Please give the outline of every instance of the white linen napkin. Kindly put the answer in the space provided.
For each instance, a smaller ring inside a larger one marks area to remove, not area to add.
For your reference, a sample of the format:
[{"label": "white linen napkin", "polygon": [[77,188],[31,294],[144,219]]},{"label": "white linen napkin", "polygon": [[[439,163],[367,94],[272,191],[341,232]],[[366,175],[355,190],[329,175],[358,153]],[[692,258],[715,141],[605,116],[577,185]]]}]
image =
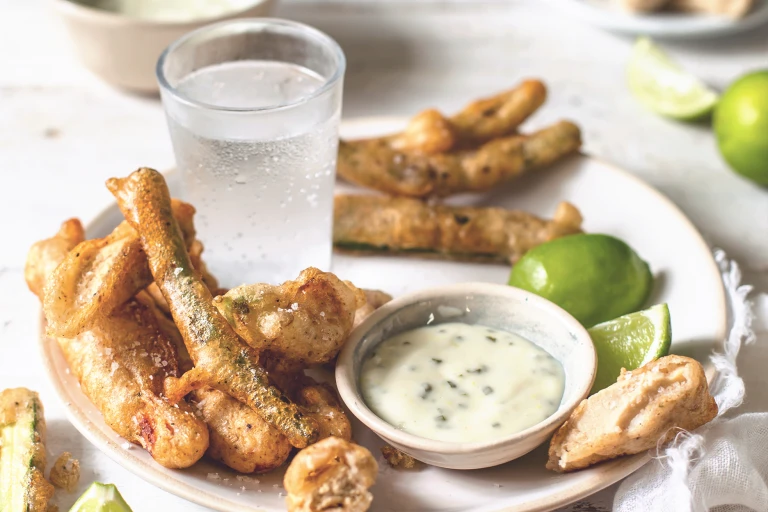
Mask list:
[{"label": "white linen napkin", "polygon": [[752,288],[741,284],[741,273],[736,263],[729,261],[723,251],[715,251],[715,257],[720,268],[731,308],[732,327],[723,353],[714,353],[711,359],[718,373],[709,387],[719,406],[718,417],[692,434],[681,431],[668,447],[658,449],[655,459],[622,482],[616,494],[613,507],[615,512],[708,512],[717,506],[717,512],[768,512],[768,413],[725,414],[741,405],[745,394],[745,386],[737,371],[736,359],[742,344],[754,342],[752,303],[747,298]]}]

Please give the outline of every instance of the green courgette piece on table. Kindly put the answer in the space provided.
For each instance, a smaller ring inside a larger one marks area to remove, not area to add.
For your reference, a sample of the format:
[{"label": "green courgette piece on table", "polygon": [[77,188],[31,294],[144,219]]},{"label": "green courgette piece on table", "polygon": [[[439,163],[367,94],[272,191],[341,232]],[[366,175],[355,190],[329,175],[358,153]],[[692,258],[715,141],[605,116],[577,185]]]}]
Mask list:
[{"label": "green courgette piece on table", "polygon": [[17,388],[0,391],[0,512],[45,512],[54,491],[53,487],[44,477],[43,473],[45,466],[45,425],[43,407],[37,393],[24,388]]}]

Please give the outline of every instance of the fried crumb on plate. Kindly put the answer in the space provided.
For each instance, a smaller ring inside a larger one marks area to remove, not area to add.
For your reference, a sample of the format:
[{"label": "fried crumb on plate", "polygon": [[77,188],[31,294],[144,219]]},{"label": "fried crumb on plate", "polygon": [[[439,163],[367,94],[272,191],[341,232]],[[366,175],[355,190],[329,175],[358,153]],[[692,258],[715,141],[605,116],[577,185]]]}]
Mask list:
[{"label": "fried crumb on plate", "polygon": [[380,449],[387,463],[392,467],[398,469],[416,469],[421,463],[411,456],[389,445],[385,445]]},{"label": "fried crumb on plate", "polygon": [[71,493],[76,487],[80,477],[80,464],[78,460],[73,457],[71,453],[67,452],[63,452],[54,463],[50,471],[49,479],[55,486],[66,490]]}]

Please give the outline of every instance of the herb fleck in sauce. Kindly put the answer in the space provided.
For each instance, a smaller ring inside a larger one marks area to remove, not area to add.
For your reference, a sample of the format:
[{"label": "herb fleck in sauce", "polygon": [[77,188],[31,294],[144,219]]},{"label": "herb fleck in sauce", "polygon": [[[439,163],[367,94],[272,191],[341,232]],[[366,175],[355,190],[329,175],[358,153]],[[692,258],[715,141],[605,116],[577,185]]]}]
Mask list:
[{"label": "herb fleck in sauce", "polygon": [[399,429],[427,438],[459,442],[479,441],[508,436],[542,421],[557,410],[563,393],[564,377],[562,366],[550,354],[531,342],[513,333],[459,323],[448,323],[415,329],[386,340],[377,346],[375,357],[370,356],[364,361],[360,379],[364,400],[376,414]]}]

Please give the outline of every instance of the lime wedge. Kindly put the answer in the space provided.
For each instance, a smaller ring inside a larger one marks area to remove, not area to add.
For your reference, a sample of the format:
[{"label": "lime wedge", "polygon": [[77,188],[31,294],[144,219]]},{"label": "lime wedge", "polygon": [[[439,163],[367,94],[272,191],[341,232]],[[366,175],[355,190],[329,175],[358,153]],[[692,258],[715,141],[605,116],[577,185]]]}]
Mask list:
[{"label": "lime wedge", "polygon": [[696,77],[686,72],[670,59],[666,53],[647,38],[643,37],[636,41],[630,60],[628,71],[628,81],[631,92],[642,104],[655,113],[678,120],[694,120],[710,113],[718,100],[718,94]]},{"label": "lime wedge", "polygon": [[615,383],[620,374],[621,368],[633,370],[642,366],[651,361],[668,354],[671,342],[671,324],[669,310],[667,304],[660,304],[645,310],[633,313],[596,325],[588,330],[596,349],[598,362],[597,375],[590,394],[593,394]]},{"label": "lime wedge", "polygon": [[117,488],[114,484],[103,484],[98,482],[94,482],[73,505],[69,512],[132,512],[130,507],[124,500]]}]

